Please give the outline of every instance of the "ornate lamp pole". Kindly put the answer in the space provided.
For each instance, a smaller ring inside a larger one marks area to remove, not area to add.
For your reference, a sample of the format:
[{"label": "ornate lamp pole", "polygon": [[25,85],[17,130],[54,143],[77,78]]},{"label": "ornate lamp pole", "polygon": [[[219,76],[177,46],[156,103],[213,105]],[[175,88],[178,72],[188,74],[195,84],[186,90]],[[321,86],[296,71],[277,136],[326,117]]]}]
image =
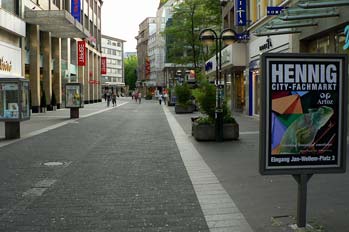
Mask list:
[{"label": "ornate lamp pole", "polygon": [[207,28],[201,31],[199,37],[203,44],[207,46],[211,46],[215,41],[216,50],[215,48],[216,58],[216,79],[215,83],[216,87],[216,96],[215,119],[215,133],[216,141],[223,142],[223,104],[224,88],[224,84],[222,84],[222,64],[221,59],[222,41],[224,45],[228,45],[234,42],[237,39],[235,38],[236,32],[231,29],[224,29],[217,37],[217,33],[213,29]]}]

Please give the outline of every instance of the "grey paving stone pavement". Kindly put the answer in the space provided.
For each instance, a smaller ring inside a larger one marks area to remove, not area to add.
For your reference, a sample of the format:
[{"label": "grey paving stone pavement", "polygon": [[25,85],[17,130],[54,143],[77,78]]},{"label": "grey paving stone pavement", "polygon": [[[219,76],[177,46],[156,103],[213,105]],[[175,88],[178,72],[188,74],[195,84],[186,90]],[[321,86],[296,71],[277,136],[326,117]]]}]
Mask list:
[{"label": "grey paving stone pavement", "polygon": [[[188,140],[192,143],[240,210],[253,230],[257,232],[294,232],[295,230],[289,226],[295,224],[297,197],[297,185],[294,179],[290,175],[276,176],[261,176],[258,171],[259,157],[258,148],[259,150],[259,119],[256,117],[250,117],[236,113],[234,115],[240,127],[240,139],[236,141],[226,141],[221,143],[211,142],[197,142],[191,135],[191,117],[198,115],[198,113],[188,114],[174,114],[174,107],[168,107],[187,135]],[[322,174],[314,175],[310,180],[308,184],[308,200],[307,221],[313,228],[307,228],[306,232],[349,232],[349,223],[348,219],[349,211],[349,172],[343,174]],[[347,167],[349,161],[347,158]]]},{"label": "grey paving stone pavement", "polygon": [[[0,231],[69,231],[73,232],[106,231],[186,231],[208,231],[207,225],[192,185],[182,161],[162,108],[154,101],[143,101],[142,105],[131,102],[120,107],[111,109],[99,114],[77,120],[41,134],[20,140],[0,148]],[[66,165],[48,166],[43,164],[49,162],[60,162]]]}]

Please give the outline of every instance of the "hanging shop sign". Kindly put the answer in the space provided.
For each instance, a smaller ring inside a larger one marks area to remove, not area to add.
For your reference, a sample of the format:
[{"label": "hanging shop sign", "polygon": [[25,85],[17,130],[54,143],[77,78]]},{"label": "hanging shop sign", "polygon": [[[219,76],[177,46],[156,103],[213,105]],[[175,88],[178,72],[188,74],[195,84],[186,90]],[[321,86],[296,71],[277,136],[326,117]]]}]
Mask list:
[{"label": "hanging shop sign", "polygon": [[107,74],[107,58],[105,57],[101,57],[101,74],[103,75]]},{"label": "hanging shop sign", "polygon": [[247,19],[246,8],[246,0],[235,0],[235,8],[234,6],[235,12],[235,25],[238,26],[246,26]]},{"label": "hanging shop sign", "polygon": [[343,46],[343,50],[347,50],[349,47],[349,25],[347,25],[344,30],[345,38],[345,45]]},{"label": "hanging shop sign", "polygon": [[78,41],[78,66],[85,66],[86,64],[86,42],[84,41]]},{"label": "hanging shop sign", "polygon": [[296,54],[288,53],[282,54],[268,53],[262,55],[262,61],[261,96],[265,96],[261,101],[262,105],[260,143],[260,174],[306,174],[340,172],[345,172],[347,113],[347,59],[345,55],[334,55],[328,54],[324,55]]},{"label": "hanging shop sign", "polygon": [[268,16],[279,15],[284,8],[285,10],[285,7],[271,6],[267,6],[267,14]]},{"label": "hanging shop sign", "polygon": [[71,13],[74,18],[78,21],[81,22],[80,20],[81,4],[80,0],[71,0]]}]

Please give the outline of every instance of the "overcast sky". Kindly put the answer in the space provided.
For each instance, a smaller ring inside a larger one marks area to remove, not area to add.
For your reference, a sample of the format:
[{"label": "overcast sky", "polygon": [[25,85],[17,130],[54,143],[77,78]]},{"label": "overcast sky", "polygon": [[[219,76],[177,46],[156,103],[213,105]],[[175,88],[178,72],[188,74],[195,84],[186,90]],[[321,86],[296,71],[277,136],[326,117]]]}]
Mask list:
[{"label": "overcast sky", "polygon": [[135,38],[138,34],[139,24],[147,17],[155,17],[157,8],[160,0],[104,0],[102,8],[102,34],[121,39],[128,41],[125,43],[124,52],[129,52],[136,51],[136,46],[137,42]]}]

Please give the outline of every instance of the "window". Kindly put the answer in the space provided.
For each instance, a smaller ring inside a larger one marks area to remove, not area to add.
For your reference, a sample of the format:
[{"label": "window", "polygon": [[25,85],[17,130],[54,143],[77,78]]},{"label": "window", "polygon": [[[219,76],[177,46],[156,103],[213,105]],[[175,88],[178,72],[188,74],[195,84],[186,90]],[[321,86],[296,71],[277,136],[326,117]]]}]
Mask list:
[{"label": "window", "polygon": [[121,43],[119,41],[117,44],[118,47],[121,47]]},{"label": "window", "polygon": [[18,16],[18,5],[17,0],[2,0],[1,2],[0,0],[1,4],[1,8],[5,9],[5,10],[14,14],[17,14]]},{"label": "window", "polygon": [[107,42],[108,45],[111,45],[111,41],[109,39]]},{"label": "window", "polygon": [[111,45],[116,46],[116,43],[114,42],[111,43],[113,44]]}]

